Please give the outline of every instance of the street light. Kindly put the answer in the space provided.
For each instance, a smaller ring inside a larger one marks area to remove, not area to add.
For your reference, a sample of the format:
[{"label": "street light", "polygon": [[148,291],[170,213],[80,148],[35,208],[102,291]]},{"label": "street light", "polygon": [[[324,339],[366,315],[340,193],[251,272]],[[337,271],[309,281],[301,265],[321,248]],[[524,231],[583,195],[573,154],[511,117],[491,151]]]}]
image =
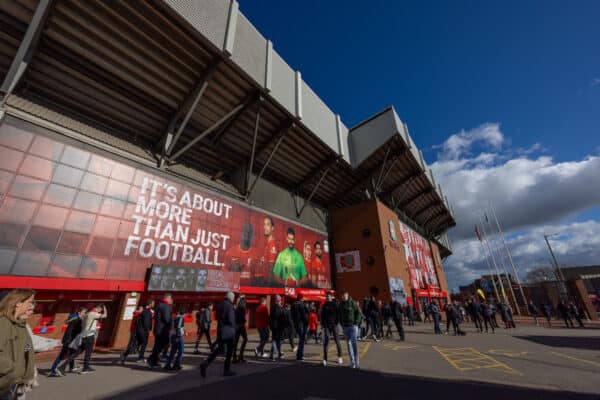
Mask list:
[{"label": "street light", "polygon": [[543,235],[546,242],[551,255],[556,269],[558,273],[557,272],[557,277],[563,282],[565,282],[565,279],[556,258],[549,241],[548,238],[550,237],[557,236],[560,234],[556,233],[552,233],[554,234]]}]

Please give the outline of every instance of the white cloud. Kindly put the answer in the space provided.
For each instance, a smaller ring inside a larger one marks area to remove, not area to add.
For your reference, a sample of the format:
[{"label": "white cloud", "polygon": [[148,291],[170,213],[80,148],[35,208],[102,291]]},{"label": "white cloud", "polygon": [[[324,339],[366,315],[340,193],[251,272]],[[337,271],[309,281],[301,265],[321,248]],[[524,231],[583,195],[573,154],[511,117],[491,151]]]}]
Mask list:
[{"label": "white cloud", "polygon": [[[569,237],[580,238],[575,230],[600,236],[600,226],[594,221],[584,224],[565,225],[564,218],[600,205],[600,157],[594,154],[577,161],[556,162],[552,157],[533,155],[545,150],[542,144],[537,143],[524,150],[513,150],[502,147],[509,142],[498,125],[488,123],[471,130],[452,135],[439,149],[438,159],[431,167],[454,208],[458,225],[450,231],[455,254],[448,260],[447,276],[453,285],[465,283],[486,270],[478,243],[474,238],[473,227],[486,208],[493,203],[506,234],[514,233],[511,241],[515,247],[514,252],[526,265],[548,264],[548,257],[542,235],[557,230],[565,231],[564,235],[556,241],[556,252],[564,250],[565,262],[588,259],[590,255],[598,253],[591,248],[578,245]],[[474,149],[483,144],[482,148],[478,154]]]},{"label": "white cloud", "polygon": [[596,77],[595,79],[594,77],[590,83],[590,86],[593,87],[600,87],[600,78]]}]

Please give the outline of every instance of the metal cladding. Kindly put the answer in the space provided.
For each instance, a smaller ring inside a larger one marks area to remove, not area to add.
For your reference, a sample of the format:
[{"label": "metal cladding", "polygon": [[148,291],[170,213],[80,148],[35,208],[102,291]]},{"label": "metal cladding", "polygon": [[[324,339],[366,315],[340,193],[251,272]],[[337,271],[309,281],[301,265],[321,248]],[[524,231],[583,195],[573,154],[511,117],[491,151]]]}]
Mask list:
[{"label": "metal cladding", "polygon": [[[322,210],[355,204],[369,197],[377,197],[423,233],[446,246],[445,231],[456,224],[450,206],[435,182],[409,132],[391,106],[350,130],[302,78],[301,73],[290,66],[240,11],[236,0],[155,0],[144,2],[107,2],[7,0],[0,2],[0,73],[3,113],[64,127],[122,153],[132,154],[163,169],[196,180],[202,174],[212,178],[215,185],[227,186],[242,199],[250,197],[249,178],[241,188],[234,184],[235,177],[257,175]],[[428,212],[421,211],[427,204],[434,204]]]}]

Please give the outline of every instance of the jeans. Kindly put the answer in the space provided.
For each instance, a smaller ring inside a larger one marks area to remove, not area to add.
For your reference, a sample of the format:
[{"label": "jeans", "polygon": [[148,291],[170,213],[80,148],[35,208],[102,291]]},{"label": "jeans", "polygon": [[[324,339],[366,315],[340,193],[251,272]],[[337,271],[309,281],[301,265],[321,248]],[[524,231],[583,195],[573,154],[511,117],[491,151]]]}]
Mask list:
[{"label": "jeans", "polygon": [[212,349],[213,345],[210,334],[210,329],[199,329],[197,336],[197,340],[195,344],[195,350],[199,350],[198,349],[202,336],[206,336],[209,347],[210,348]]},{"label": "jeans", "polygon": [[84,360],[84,369],[89,368],[89,364],[90,362],[94,344],[95,340],[95,335],[91,335],[82,339],[81,345],[76,351],[71,353],[68,359],[62,364],[62,368],[64,368],[68,362],[70,366],[74,361],[81,353],[85,351]]},{"label": "jeans", "polygon": [[359,357],[357,341],[358,331],[358,327],[354,325],[352,326],[343,326],[343,332],[344,336],[347,343],[349,356],[353,367],[359,367]]},{"label": "jeans", "polygon": [[182,337],[176,338],[178,337],[171,337],[171,346],[169,355],[166,361],[166,367],[170,367],[174,358],[174,367],[180,367],[184,351],[184,341]]},{"label": "jeans", "polygon": [[394,319],[394,322],[401,340],[404,341],[405,339],[405,335],[403,327],[403,323],[402,319]]},{"label": "jeans", "polygon": [[[59,354],[54,362],[51,367],[51,371],[55,371],[58,366],[64,357],[69,355],[70,351],[68,345],[63,345]],[[74,361],[75,360],[71,361],[69,365],[70,369],[73,369],[74,365]]]},{"label": "jeans", "polygon": [[323,350],[323,360],[327,361],[328,357],[328,349],[330,334],[333,339],[336,345],[338,356],[340,358],[342,357],[341,346],[339,341],[337,325],[328,325],[323,328],[324,333]]},{"label": "jeans", "polygon": [[206,365],[210,364],[216,358],[218,354],[222,353],[225,349],[226,355],[224,366],[224,373],[230,370],[231,361],[234,349],[234,339],[230,339],[222,340],[222,339],[217,341],[217,345],[211,353],[204,363]]},{"label": "jeans", "polygon": [[304,348],[306,337],[307,332],[307,328],[304,326],[298,326],[296,330],[298,334],[299,338],[298,350],[296,356],[296,360],[302,360],[304,357]]},{"label": "jeans", "polygon": [[282,342],[281,337],[282,336],[273,334],[271,345],[271,351],[270,358],[272,361],[275,357],[275,353],[277,353],[280,358],[282,354],[281,349],[281,344]]},{"label": "jeans", "polygon": [[438,314],[433,314],[434,326],[434,331],[437,335],[437,333],[442,333],[440,326],[440,315]]},{"label": "jeans", "polygon": [[494,331],[494,326],[492,316],[484,316],[484,322],[486,334],[488,331],[488,323],[491,329],[493,333]]},{"label": "jeans", "polygon": [[[247,336],[247,331],[245,325],[239,325],[236,329],[235,341],[234,350],[234,359],[244,360],[244,353],[247,342],[248,341]],[[238,344],[240,337],[243,339],[240,348],[239,357],[236,357],[236,353]]]},{"label": "jeans", "polygon": [[258,328],[258,331],[260,339],[259,345],[256,348],[260,356],[264,351],[264,347],[268,341],[269,337],[269,328]]}]

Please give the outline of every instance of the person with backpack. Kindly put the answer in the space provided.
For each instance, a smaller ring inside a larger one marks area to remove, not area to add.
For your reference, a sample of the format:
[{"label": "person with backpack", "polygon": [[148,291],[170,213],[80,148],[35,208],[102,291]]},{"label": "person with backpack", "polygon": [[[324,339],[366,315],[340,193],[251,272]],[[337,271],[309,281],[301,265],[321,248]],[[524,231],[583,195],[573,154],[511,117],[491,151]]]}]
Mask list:
[{"label": "person with backpack", "polygon": [[173,322],[173,328],[170,334],[170,351],[163,369],[167,371],[176,370],[182,370],[181,363],[184,351],[184,339],[185,333],[184,322],[185,309],[180,309]]},{"label": "person with backpack", "polygon": [[205,361],[200,364],[200,372],[202,377],[206,378],[206,371],[208,367],[217,356],[224,351],[226,352],[223,376],[232,376],[236,374],[230,368],[234,348],[234,344],[236,329],[235,311],[233,303],[235,296],[233,292],[227,292],[225,300],[218,307],[216,315],[217,323],[217,345]]},{"label": "person with backpack", "polygon": [[[62,360],[70,354],[71,350],[68,346],[74,338],[81,332],[82,326],[82,318],[88,310],[84,307],[79,307],[76,313],[70,314],[65,322],[67,326],[61,341],[62,347],[57,357],[53,363],[47,376],[52,377],[60,377],[64,376],[62,371],[58,370],[58,366]],[[70,372],[75,372],[79,371],[75,367],[74,359],[69,365]]]},{"label": "person with backpack", "polygon": [[401,341],[405,341],[405,335],[403,327],[403,319],[404,315],[402,306],[393,295],[390,303],[390,315],[393,320],[398,332]]},{"label": "person with backpack", "polygon": [[196,314],[197,334],[197,338],[194,349],[194,354],[200,354],[199,347],[200,342],[202,337],[205,335],[210,349],[212,350],[213,344],[210,333],[212,318],[213,303],[209,303],[206,307],[200,309]]},{"label": "person with backpack", "polygon": [[[246,300],[245,295],[241,294],[238,298],[235,309],[236,329],[234,349],[233,362],[236,363],[240,362],[242,363],[246,362],[244,355],[245,348],[248,341],[246,326],[247,318],[247,311]],[[237,356],[237,348],[240,337],[242,338],[242,342],[240,348],[239,356]]]},{"label": "person with backpack", "polygon": [[304,350],[308,326],[309,312],[308,305],[304,302],[302,294],[298,294],[297,300],[294,304],[292,308],[292,318],[294,323],[294,327],[299,339],[298,348],[296,355],[296,360],[300,362],[304,360]]},{"label": "person with backpack", "polygon": [[348,292],[344,290],[339,306],[339,317],[345,339],[347,343],[349,358],[350,356],[351,365],[353,369],[358,369],[360,364],[357,341],[358,332],[358,328],[362,322],[362,314],[356,302],[350,297]]},{"label": "person with backpack", "polygon": [[339,320],[339,311],[338,306],[334,300],[332,292],[327,292],[326,299],[321,309],[321,324],[324,332],[323,345],[323,358],[322,362],[323,366],[326,366],[328,361],[328,348],[330,337],[334,340],[336,346],[338,357],[338,365],[343,363],[341,346],[339,340],[338,326]]}]

